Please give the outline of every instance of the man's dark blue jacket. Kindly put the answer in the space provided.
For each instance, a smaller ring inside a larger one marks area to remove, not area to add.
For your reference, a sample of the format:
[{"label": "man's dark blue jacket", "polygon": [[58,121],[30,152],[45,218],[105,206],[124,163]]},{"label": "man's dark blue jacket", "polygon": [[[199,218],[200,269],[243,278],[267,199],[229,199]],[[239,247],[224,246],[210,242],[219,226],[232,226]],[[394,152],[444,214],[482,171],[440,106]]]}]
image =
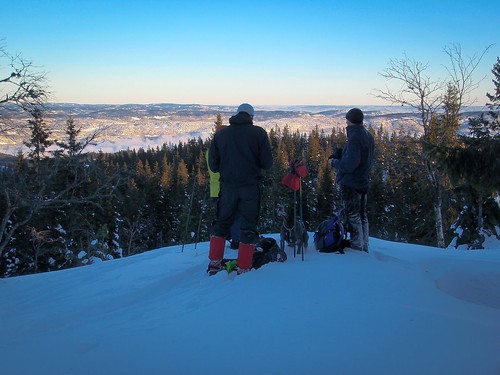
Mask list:
[{"label": "man's dark blue jacket", "polygon": [[336,182],[341,186],[347,186],[359,191],[367,192],[369,185],[369,175],[373,161],[374,153],[374,140],[372,135],[365,128],[362,123],[358,125],[351,125],[347,127],[347,143],[343,151],[341,159],[333,159],[331,163],[336,172]]}]

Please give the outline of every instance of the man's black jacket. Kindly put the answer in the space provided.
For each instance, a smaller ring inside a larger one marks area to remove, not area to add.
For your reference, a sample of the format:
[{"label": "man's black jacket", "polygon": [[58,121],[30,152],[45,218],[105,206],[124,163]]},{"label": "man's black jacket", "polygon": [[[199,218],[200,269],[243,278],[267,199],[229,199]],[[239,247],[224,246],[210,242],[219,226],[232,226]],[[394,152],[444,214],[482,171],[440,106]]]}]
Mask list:
[{"label": "man's black jacket", "polygon": [[209,157],[209,165],[213,172],[220,172],[220,178],[221,184],[225,184],[233,187],[257,184],[262,176],[261,170],[270,168],[273,163],[270,143],[267,133],[263,128],[253,125],[252,117],[245,112],[241,112],[229,119],[230,126],[226,127],[215,134],[210,146]]}]

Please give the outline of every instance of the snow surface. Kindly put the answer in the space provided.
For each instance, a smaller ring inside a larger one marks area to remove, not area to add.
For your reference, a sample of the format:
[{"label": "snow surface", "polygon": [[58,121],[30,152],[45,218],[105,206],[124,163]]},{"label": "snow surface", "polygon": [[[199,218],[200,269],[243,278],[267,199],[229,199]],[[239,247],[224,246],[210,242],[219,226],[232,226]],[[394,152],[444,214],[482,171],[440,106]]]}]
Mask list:
[{"label": "snow surface", "polygon": [[[131,257],[63,271],[0,280],[0,373],[6,375],[52,375],[269,374],[382,374],[386,375],[435,374],[500,374],[500,249],[497,241],[492,249],[479,251],[447,250],[371,239],[371,253],[349,251],[344,255],[319,253],[310,245],[304,261],[287,247],[289,258],[285,263],[273,263],[239,276],[222,272],[212,277],[206,275],[208,244],[178,246],[159,249]],[[236,251],[227,249],[226,256],[236,257]]]}]

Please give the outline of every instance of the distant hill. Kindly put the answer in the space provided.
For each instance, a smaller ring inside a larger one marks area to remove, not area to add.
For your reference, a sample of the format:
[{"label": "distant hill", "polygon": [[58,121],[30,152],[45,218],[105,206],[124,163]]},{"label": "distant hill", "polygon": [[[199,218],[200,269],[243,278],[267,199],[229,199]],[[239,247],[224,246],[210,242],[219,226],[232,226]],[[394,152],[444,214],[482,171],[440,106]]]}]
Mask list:
[{"label": "distant hill", "polygon": [[16,161],[16,157],[12,155],[8,154],[0,153],[0,165],[6,165],[14,163]]},{"label": "distant hill", "polygon": [[[99,144],[89,151],[100,150],[107,152],[112,152],[128,148],[154,147],[171,142],[175,143],[198,137],[205,139],[212,133],[217,114],[221,114],[224,124],[228,124],[231,116],[235,114],[237,106],[227,105],[178,104],[172,103],[141,104],[95,104],[49,103],[45,106],[45,120],[52,130],[53,138],[63,139],[66,121],[71,115],[77,126],[82,128],[82,136],[98,128],[105,128]],[[291,131],[309,132],[316,127],[328,133],[334,128],[345,128],[345,113],[351,106],[318,105],[264,106],[255,105],[255,123],[268,130],[277,127],[282,129],[286,127]],[[413,134],[421,131],[418,121],[418,115],[406,106],[363,106],[366,124],[375,128],[383,127],[389,132],[403,128]],[[21,148],[24,140],[21,135],[14,133],[6,137],[0,136],[0,152],[12,156]],[[12,121],[25,124],[29,118],[25,112],[8,111]],[[464,119],[477,115],[483,108],[469,108],[470,112],[464,115]]]}]

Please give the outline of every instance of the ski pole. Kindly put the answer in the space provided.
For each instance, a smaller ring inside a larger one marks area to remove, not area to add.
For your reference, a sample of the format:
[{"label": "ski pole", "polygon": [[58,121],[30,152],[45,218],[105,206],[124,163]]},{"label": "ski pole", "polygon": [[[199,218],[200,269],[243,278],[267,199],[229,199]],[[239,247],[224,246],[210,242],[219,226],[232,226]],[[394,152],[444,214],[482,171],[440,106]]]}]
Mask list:
[{"label": "ski pole", "polygon": [[[299,205],[300,213],[300,223],[298,224],[302,225],[303,216],[302,207],[302,177],[300,177],[299,182],[299,201],[300,207]],[[304,261],[304,248],[303,243],[301,238],[302,248],[302,252],[301,250],[302,257],[302,261]],[[307,230],[304,225],[304,230]]]},{"label": "ski pole", "polygon": [[[293,220],[294,226],[293,224],[292,230],[294,231],[293,236],[294,237],[296,237],[296,231],[295,227],[297,224],[296,204],[297,200],[297,194],[295,190],[294,191],[293,209],[294,215],[294,222]],[[294,244],[294,259],[296,256],[296,248],[297,238],[295,238],[293,242]],[[299,187],[300,189],[300,186]]]},{"label": "ski pole", "polygon": [[199,236],[201,231],[201,225],[204,212],[205,214],[206,206],[206,199],[208,190],[209,182],[208,178],[205,187],[205,191],[202,203],[202,208],[200,211],[200,215],[196,237],[195,244],[195,249],[197,248],[197,244],[199,240]]},{"label": "ski pole", "polygon": [[187,234],[190,218],[192,206],[194,195],[196,184],[197,176],[195,176],[193,182],[193,187],[190,199],[190,203],[189,204],[187,217],[185,229],[182,241],[182,245],[181,252],[183,252],[185,243],[185,239]]}]

